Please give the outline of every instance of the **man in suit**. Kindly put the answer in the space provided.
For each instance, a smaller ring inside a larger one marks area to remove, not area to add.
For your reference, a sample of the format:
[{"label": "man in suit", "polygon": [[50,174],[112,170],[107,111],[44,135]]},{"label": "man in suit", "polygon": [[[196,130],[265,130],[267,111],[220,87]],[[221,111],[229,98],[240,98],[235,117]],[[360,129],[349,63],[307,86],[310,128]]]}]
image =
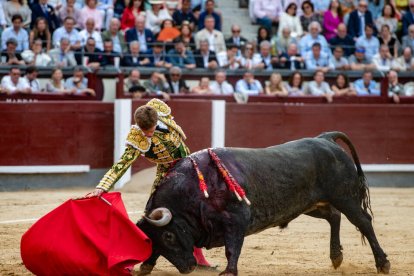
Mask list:
[{"label": "man in suit", "polygon": [[352,55],[354,53],[355,49],[355,41],[348,34],[346,25],[344,23],[340,23],[337,28],[337,32],[336,36],[330,39],[329,42],[331,46],[339,46],[343,47],[344,53],[345,56],[348,57]]},{"label": "man in suit", "polygon": [[114,66],[116,67],[120,65],[114,60],[118,59],[120,62],[120,54],[113,51],[113,43],[111,39],[109,39],[104,41],[104,50],[102,54],[101,66]]},{"label": "man in suit", "polygon": [[48,4],[48,0],[39,0],[39,2],[32,5],[32,19],[30,27],[32,30],[37,18],[42,17],[46,19],[49,27],[50,32],[53,33],[59,26],[60,28],[60,22],[58,18],[55,10],[52,5]]},{"label": "man in suit", "polygon": [[120,30],[120,26],[121,24],[118,18],[112,18],[110,21],[109,25],[109,29],[104,31],[101,35],[102,36],[102,40],[112,39],[114,46],[114,51],[121,54],[122,53],[127,51],[128,50],[124,35]]},{"label": "man in suit", "polygon": [[169,87],[169,93],[173,94],[188,93],[189,91],[189,87],[188,87],[183,79],[181,79],[182,73],[180,68],[178,67],[173,67],[169,69],[169,74],[167,79]]},{"label": "man in suit", "polygon": [[231,30],[232,36],[225,41],[226,45],[226,46],[234,44],[242,48],[247,43],[247,39],[241,36],[241,29],[239,25],[235,24],[234,23],[231,27]]},{"label": "man in suit", "polygon": [[166,54],[164,50],[164,46],[162,42],[155,42],[152,48],[146,53],[146,57],[148,57],[150,61],[151,62],[145,66],[152,67],[160,67],[171,68],[172,64],[168,62],[167,63],[167,58]]},{"label": "man in suit", "polygon": [[408,30],[410,25],[414,24],[414,0],[410,0],[409,3],[409,11],[406,12],[402,18],[402,35],[404,36],[408,34]]},{"label": "man in suit", "polygon": [[408,34],[402,37],[402,49],[404,49],[407,47],[409,47],[414,53],[414,24],[411,24],[408,28]]},{"label": "man in suit", "polygon": [[143,52],[147,52],[152,46],[152,44],[155,40],[153,33],[148,29],[145,28],[145,17],[142,15],[138,15],[135,20],[135,28],[132,28],[126,31],[125,35],[125,39],[127,43],[134,41],[139,41],[140,45],[140,51]]},{"label": "man in suit", "polygon": [[62,37],[60,40],[59,46],[49,51],[49,55],[52,59],[52,66],[63,67],[74,66],[78,65],[75,58],[74,53],[71,49],[70,44],[70,40],[66,37]]},{"label": "man in suit", "polygon": [[97,48],[95,39],[91,37],[89,37],[86,42],[85,46],[81,49],[75,51],[75,57],[78,65],[83,65],[95,70],[99,68],[102,60],[102,51]]},{"label": "man in suit", "polygon": [[200,41],[200,49],[196,50],[194,54],[196,65],[197,68],[214,69],[218,68],[218,64],[215,52],[209,50],[209,41],[207,40],[204,40]]},{"label": "man in suit", "polygon": [[145,57],[140,51],[140,46],[138,41],[132,41],[129,45],[129,52],[123,57],[122,61],[122,65],[128,67],[132,67],[145,66],[149,64],[150,62],[149,58]]},{"label": "man in suit", "polygon": [[206,1],[205,2],[205,9],[204,11],[200,13],[198,23],[198,29],[200,30],[204,28],[205,28],[205,18],[208,16],[213,16],[215,20],[214,29],[220,31],[222,30],[222,26],[221,21],[222,23],[221,13],[215,11],[214,8],[215,4],[214,0],[208,0]]},{"label": "man in suit", "polygon": [[216,53],[224,52],[226,51],[226,47],[223,34],[221,32],[214,29],[215,19],[211,15],[207,15],[205,18],[205,28],[196,33],[195,40],[196,46],[198,50],[200,47],[200,41],[202,40],[206,40],[206,39],[210,41],[210,50],[215,52]]},{"label": "man in suit", "polygon": [[375,36],[377,32],[375,26],[371,12],[368,9],[368,4],[366,0],[360,0],[357,9],[356,9],[350,13],[348,23],[347,25],[348,29],[348,34],[355,40],[359,37],[365,35],[365,26],[368,25],[373,25],[375,29],[374,28],[374,32]]}]

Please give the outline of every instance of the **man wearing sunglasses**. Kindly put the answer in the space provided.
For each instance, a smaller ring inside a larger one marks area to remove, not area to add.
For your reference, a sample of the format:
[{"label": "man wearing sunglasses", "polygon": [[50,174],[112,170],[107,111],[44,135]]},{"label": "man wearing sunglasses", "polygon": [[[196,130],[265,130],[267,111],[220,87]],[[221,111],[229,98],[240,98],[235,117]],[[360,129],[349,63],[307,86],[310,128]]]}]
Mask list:
[{"label": "man wearing sunglasses", "polygon": [[348,30],[348,34],[356,41],[357,38],[362,36],[365,35],[365,26],[368,25],[373,25],[374,27],[374,35],[376,35],[377,31],[374,24],[373,19],[372,13],[368,10],[368,4],[366,0],[360,0],[357,9],[350,13],[348,22],[347,26]]}]

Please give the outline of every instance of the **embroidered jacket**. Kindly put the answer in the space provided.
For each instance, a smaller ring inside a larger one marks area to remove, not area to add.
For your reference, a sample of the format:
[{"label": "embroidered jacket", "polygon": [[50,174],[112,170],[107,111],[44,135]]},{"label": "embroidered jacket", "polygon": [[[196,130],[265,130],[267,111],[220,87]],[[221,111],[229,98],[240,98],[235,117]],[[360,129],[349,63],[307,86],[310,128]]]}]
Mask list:
[{"label": "embroidered jacket", "polygon": [[172,162],[188,155],[189,150],[183,141],[187,138],[179,125],[177,125],[172,116],[170,107],[165,103],[158,99],[151,99],[146,105],[150,106],[157,110],[158,114],[158,123],[154,135],[150,138],[145,136],[142,130],[136,125],[132,126],[126,140],[126,148],[119,161],[114,164],[111,169],[107,172],[99,183],[97,187],[107,191],[111,189],[118,179],[120,179],[125,172],[140,155],[143,155],[150,161],[157,164],[157,173],[153,188],[153,191],[167,172]]}]

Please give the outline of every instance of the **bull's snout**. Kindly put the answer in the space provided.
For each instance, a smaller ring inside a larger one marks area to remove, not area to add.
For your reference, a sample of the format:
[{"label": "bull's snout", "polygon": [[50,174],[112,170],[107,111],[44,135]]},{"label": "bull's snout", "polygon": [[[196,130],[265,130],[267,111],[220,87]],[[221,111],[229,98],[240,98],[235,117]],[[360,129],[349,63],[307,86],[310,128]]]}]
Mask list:
[{"label": "bull's snout", "polygon": [[184,269],[180,269],[179,272],[182,274],[188,274],[194,271],[196,267],[196,265],[191,265],[193,266],[189,266],[189,267]]}]

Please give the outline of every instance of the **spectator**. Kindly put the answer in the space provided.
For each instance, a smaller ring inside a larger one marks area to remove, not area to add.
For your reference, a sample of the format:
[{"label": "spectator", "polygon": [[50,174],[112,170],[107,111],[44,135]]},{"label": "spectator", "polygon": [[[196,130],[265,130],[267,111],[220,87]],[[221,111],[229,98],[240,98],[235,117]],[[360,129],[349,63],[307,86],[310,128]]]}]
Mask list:
[{"label": "spectator", "polygon": [[146,20],[145,27],[150,30],[151,30],[153,34],[157,35],[160,31],[162,22],[167,19],[172,19],[168,12],[168,11],[165,6],[163,7],[164,0],[150,0],[149,3],[151,4],[151,8],[146,11]]},{"label": "spectator", "polygon": [[19,15],[21,20],[20,24],[22,28],[29,28],[32,20],[32,12],[29,7],[25,4],[24,4],[23,0],[12,0],[8,1],[2,1],[3,5],[3,10],[5,17],[7,26],[11,27],[10,26],[14,25],[14,24],[13,20],[14,16]]},{"label": "spectator", "polygon": [[140,51],[143,52],[147,52],[151,46],[151,45],[155,40],[154,36],[151,30],[145,28],[145,17],[142,15],[138,15],[135,20],[135,28],[132,28],[126,31],[125,36],[127,44],[128,43],[132,41],[139,41],[140,45]]},{"label": "spectator", "polygon": [[88,88],[88,81],[84,76],[82,69],[83,68],[77,67],[74,70],[73,77],[68,78],[65,83],[65,89],[67,89],[71,91],[75,91],[71,94],[80,95],[88,95],[95,96],[95,92],[92,88]]},{"label": "spectator", "polygon": [[31,92],[41,92],[39,80],[37,79],[38,73],[38,69],[34,66],[28,66],[26,70],[26,74],[24,78],[25,78],[26,82],[29,84]]},{"label": "spectator", "polygon": [[71,17],[67,17],[64,21],[63,26],[59,28],[54,32],[52,37],[53,45],[55,48],[59,47],[59,44],[62,38],[67,38],[69,41],[70,49],[75,51],[81,48],[81,45],[79,33],[74,27],[75,23],[75,19]]},{"label": "spectator", "polygon": [[17,40],[13,38],[9,38],[6,43],[6,49],[2,51],[1,56],[1,64],[14,65],[24,65],[25,63],[23,59],[20,54],[21,53],[16,52],[17,44],[18,46]]},{"label": "spectator", "polygon": [[205,9],[204,11],[200,13],[198,20],[198,30],[202,30],[205,26],[205,19],[207,16],[211,16],[215,19],[214,23],[214,29],[221,32],[222,30],[222,22],[221,13],[215,11],[214,8],[215,4],[214,0],[206,0],[205,3]]},{"label": "spectator", "polygon": [[309,27],[312,22],[318,22],[321,27],[323,23],[323,18],[321,14],[319,13],[315,13],[313,3],[308,0],[303,2],[301,7],[303,12],[303,13],[300,17],[301,24],[305,34],[307,34]]},{"label": "spectator", "polygon": [[22,16],[18,14],[14,14],[12,18],[12,22],[13,26],[7,28],[2,32],[1,36],[2,46],[2,50],[6,50],[6,42],[10,39],[12,38],[16,40],[18,44],[17,43],[16,51],[20,52],[29,49],[29,38],[28,34],[26,30],[22,28]]},{"label": "spectator", "polygon": [[21,77],[21,72],[19,68],[17,67],[11,67],[9,73],[10,71],[9,75],[4,76],[1,81],[1,91],[4,93],[10,94],[17,93],[31,93],[30,85],[27,82],[25,78]]},{"label": "spectator", "polygon": [[226,48],[224,39],[223,34],[219,31],[214,29],[215,20],[213,16],[209,15],[205,17],[205,28],[196,33],[195,40],[197,50],[198,49],[200,45],[199,46],[199,41],[207,39],[209,40],[210,50],[215,52],[216,54],[221,52],[225,52]]},{"label": "spectator", "polygon": [[343,23],[343,17],[342,10],[340,5],[339,0],[332,0],[329,5],[329,9],[324,12],[324,19],[323,23],[324,35],[326,39],[328,41],[336,36],[337,32],[337,28],[339,24]]},{"label": "spectator", "polygon": [[167,55],[167,61],[173,65],[174,66],[182,68],[192,69],[196,67],[196,65],[194,57],[192,52],[188,50],[187,51],[183,42],[180,38],[177,38],[174,42],[175,44],[175,48],[170,50]]},{"label": "spectator", "polygon": [[43,67],[47,66],[51,63],[51,59],[50,56],[45,53],[43,53],[42,48],[42,39],[38,39],[34,41],[32,48],[32,50],[27,50],[23,51],[21,55],[26,64],[32,66],[39,66]]},{"label": "spectator", "polygon": [[324,14],[324,12],[328,10],[330,6],[331,0],[311,0],[314,6],[315,12],[315,13]]},{"label": "spectator", "polygon": [[405,12],[402,18],[402,35],[404,36],[408,34],[408,29],[410,25],[414,24],[414,0],[410,0],[409,3],[409,10]]},{"label": "spectator", "polygon": [[129,52],[123,57],[122,61],[122,65],[128,67],[132,67],[145,66],[149,64],[150,64],[150,59],[142,55],[140,51],[140,46],[138,41],[132,41],[129,45]]},{"label": "spectator", "polygon": [[324,81],[325,73],[321,70],[317,70],[314,74],[314,80],[309,82],[308,88],[308,92],[310,95],[317,96],[321,96],[325,97],[330,104],[333,100],[333,92],[330,88],[329,84],[328,83]]},{"label": "spectator", "polygon": [[114,47],[114,51],[117,53],[122,54],[122,53],[127,51],[127,45],[125,41],[125,38],[123,34],[120,30],[120,23],[119,19],[113,17],[110,21],[108,30],[106,30],[101,34],[102,40],[105,40],[112,39]]},{"label": "spectator", "polygon": [[182,77],[181,69],[178,67],[173,66],[169,70],[169,76],[167,80],[169,87],[168,93],[175,94],[187,93],[189,92],[189,88],[185,82],[181,77]]},{"label": "spectator", "polygon": [[254,67],[257,69],[272,70],[273,68],[277,68],[279,59],[271,54],[271,45],[269,41],[262,41],[259,46],[260,48],[259,54],[257,56],[258,64]]},{"label": "spectator", "polygon": [[259,50],[259,46],[262,41],[270,41],[271,39],[271,35],[269,30],[262,26],[258,28],[256,41],[255,45],[257,49],[258,50]]},{"label": "spectator", "polygon": [[84,47],[75,52],[75,58],[78,65],[83,64],[81,65],[95,70],[96,70],[101,67],[100,66],[102,61],[103,56],[102,55],[102,51],[97,48],[96,49],[96,44],[95,40],[92,37],[88,38]]},{"label": "spectator", "polygon": [[335,70],[349,70],[350,68],[350,66],[348,60],[342,55],[344,55],[344,51],[342,47],[340,46],[336,46],[333,52],[333,56],[332,60],[331,60]]},{"label": "spectator", "polygon": [[194,15],[191,9],[191,0],[182,0],[182,4],[181,9],[177,9],[173,14],[172,17],[174,22],[176,26],[181,27],[183,23],[185,21],[189,23],[191,29],[194,29],[196,26],[197,20]]},{"label": "spectator", "polygon": [[307,53],[311,51],[312,47],[313,44],[317,42],[321,45],[321,51],[329,55],[330,55],[331,52],[325,37],[320,34],[321,30],[321,25],[317,22],[312,22],[309,26],[309,33],[302,37],[299,43],[300,52],[302,57],[306,56]]},{"label": "spectator", "polygon": [[335,69],[334,65],[332,62],[329,54],[323,53],[321,51],[321,47],[320,43],[316,42],[317,43],[314,43],[312,47],[312,51],[307,54],[305,59],[306,61],[306,69],[311,70],[317,70],[321,71],[325,73],[331,70]]},{"label": "spectator", "polygon": [[279,67],[282,69],[286,69],[290,70],[295,71],[295,70],[304,69],[304,59],[298,52],[297,45],[293,43],[291,43],[288,48],[287,52],[283,53],[279,56]]},{"label": "spectator", "polygon": [[113,66],[117,67],[121,64],[120,63],[121,56],[117,53],[113,51],[113,44],[112,40],[105,40],[104,43],[104,50],[102,54],[101,66]]},{"label": "spectator", "polygon": [[383,25],[380,32],[379,41],[380,45],[382,45],[384,44],[388,46],[392,56],[396,58],[398,56],[399,46],[400,44],[398,40],[393,36],[392,35],[390,31],[389,26],[385,24],[386,25]]},{"label": "spectator", "polygon": [[247,43],[244,50],[244,54],[240,59],[240,67],[250,70],[251,69],[256,69],[260,63],[260,60],[257,55],[255,55],[254,47],[252,43]]},{"label": "spectator", "polygon": [[388,72],[388,97],[392,97],[394,103],[398,103],[400,102],[400,98],[401,94],[403,97],[405,94],[403,85],[399,83],[398,78],[398,73],[394,70],[392,70]]},{"label": "spectator", "polygon": [[374,0],[368,0],[368,9],[371,13],[374,20],[376,20],[380,17],[382,9],[383,9],[385,2],[385,0],[378,0],[372,1]]},{"label": "spectator", "polygon": [[362,36],[357,39],[356,43],[356,47],[359,48],[365,48],[366,52],[366,57],[370,60],[372,60],[373,56],[378,53],[379,49],[380,43],[377,37],[374,36],[374,30],[372,25],[366,23],[365,28],[365,35]]},{"label": "spectator", "polygon": [[193,87],[191,90],[191,93],[195,94],[204,95],[209,95],[214,94],[214,92],[210,87],[210,79],[207,77],[202,77],[200,80],[198,85]]},{"label": "spectator", "polygon": [[359,71],[373,70],[375,69],[375,65],[366,57],[365,52],[365,48],[356,48],[354,55],[353,55],[349,58],[349,62],[351,67],[351,70],[361,70]]},{"label": "spectator", "polygon": [[48,30],[52,33],[59,27],[60,27],[60,23],[59,19],[57,15],[57,12],[52,5],[48,4],[48,0],[40,0],[31,7],[32,11],[32,17],[30,27],[32,30],[38,18],[41,18],[46,19],[47,23]]},{"label": "spectator", "polygon": [[66,0],[66,5],[65,5],[59,10],[58,14],[61,22],[64,22],[67,17],[70,17],[74,19],[75,23],[74,27],[76,28],[80,28],[80,24],[76,21],[79,20],[81,18],[80,9],[78,9],[75,5],[75,1],[77,0]]},{"label": "spectator", "polygon": [[385,4],[382,10],[382,16],[381,16],[377,19],[375,23],[378,30],[381,30],[383,25],[388,25],[391,33],[395,33],[397,30],[398,25],[398,21],[396,17],[396,13],[394,7],[390,4]]},{"label": "spectator", "polygon": [[342,23],[338,25],[337,29],[336,36],[329,40],[329,44],[332,46],[339,46],[343,47],[344,51],[344,56],[348,57],[352,55],[354,53],[355,49],[355,42],[347,33],[347,29],[346,24]]},{"label": "spectator", "polygon": [[264,93],[263,88],[260,82],[254,78],[252,71],[247,71],[243,74],[243,78],[237,81],[235,90],[239,93],[250,95],[259,95]]},{"label": "spectator", "polygon": [[231,37],[226,40],[225,41],[227,48],[228,46],[229,45],[234,44],[240,47],[245,47],[243,46],[247,43],[247,39],[242,36],[241,35],[241,28],[239,25],[235,24],[234,23],[231,27],[231,33],[232,33]]},{"label": "spectator", "polygon": [[7,24],[3,8],[3,4],[1,4],[0,7],[0,29],[3,30],[6,28],[6,24]]},{"label": "spectator", "polygon": [[196,66],[198,68],[212,69],[216,69],[218,67],[218,63],[215,52],[209,50],[209,41],[207,40],[202,40],[198,43],[200,43],[200,49],[195,51],[194,54]]},{"label": "spectator", "polygon": [[80,14],[80,18],[78,19],[81,29],[83,29],[87,28],[86,23],[86,21],[90,18],[94,19],[95,26],[95,30],[99,32],[102,30],[103,26],[103,20],[104,20],[103,16],[104,16],[101,11],[97,9],[97,0],[85,0],[85,6],[81,9]]},{"label": "spectator", "polygon": [[76,66],[77,64],[74,54],[75,53],[71,50],[70,43],[69,39],[65,37],[62,37],[60,41],[59,46],[49,51],[49,56],[51,57],[52,61],[51,65],[59,67],[59,68],[71,66]]},{"label": "spectator", "polygon": [[114,15],[114,1],[112,0],[99,0],[97,4],[97,9],[101,12],[103,20],[103,24],[102,28],[106,30],[109,29],[109,26],[112,19]]},{"label": "spectator", "polygon": [[414,24],[413,24],[409,26],[409,29],[408,34],[403,37],[402,38],[402,48],[405,49],[406,47],[410,47],[410,48],[413,53],[414,49]]},{"label": "spectator", "polygon": [[169,96],[166,91],[168,91],[168,84],[164,75],[164,74],[160,73],[154,70],[151,74],[150,78],[144,81],[143,85],[145,88],[147,93],[151,95],[162,95],[165,99],[169,99]]},{"label": "spectator", "polygon": [[278,73],[273,73],[270,75],[269,82],[265,87],[265,93],[266,95],[279,96],[286,96],[288,95],[288,91],[287,90],[283,84],[282,78],[280,74]]},{"label": "spectator", "polygon": [[286,89],[288,93],[288,96],[304,96],[303,83],[303,78],[302,74],[298,71],[294,71],[290,77],[286,86]]},{"label": "spectator", "polygon": [[269,30],[271,30],[272,26],[273,25],[277,25],[279,22],[280,17],[283,10],[282,1],[264,0],[255,0],[253,10],[258,24],[262,26],[263,26]]},{"label": "spectator", "polygon": [[159,43],[156,42],[146,55],[149,59],[150,63],[145,66],[154,67],[163,67],[168,68],[172,67],[172,64],[168,62],[167,61],[166,53],[165,53],[163,44],[158,42]]},{"label": "spectator", "polygon": [[170,46],[173,41],[173,40],[181,35],[181,32],[173,25],[173,21],[171,19],[167,19],[163,21],[161,25],[161,30],[158,35],[157,37],[157,41],[166,42],[167,42]]},{"label": "spectator", "polygon": [[220,70],[215,73],[215,81],[213,81],[210,85],[210,89],[214,94],[223,95],[227,95],[232,94],[234,93],[234,89],[232,85],[226,80],[226,73],[224,70]]},{"label": "spectator", "polygon": [[380,46],[380,48],[379,53],[375,54],[372,61],[378,71],[389,71],[391,68],[393,64],[393,57],[390,52],[389,47],[384,44]]},{"label": "spectator", "polygon": [[410,47],[405,47],[403,50],[402,54],[403,55],[394,60],[393,68],[394,70],[403,71],[410,71],[414,70],[414,59],[412,53],[412,51]]},{"label": "spectator", "polygon": [[[223,60],[219,60],[220,67],[224,67],[230,69],[237,69],[241,67],[241,64],[242,58],[238,53],[240,50],[238,46],[234,44],[231,44],[228,49],[226,55]],[[252,44],[251,43],[247,43],[245,48],[244,51],[246,51],[246,47],[251,47],[251,49],[254,49]]]},{"label": "spectator", "polygon": [[356,94],[356,92],[351,83],[350,83],[348,78],[347,75],[343,74],[344,73],[339,73],[336,77],[335,82],[332,86],[332,91],[334,92],[335,96],[355,96]]},{"label": "spectator", "polygon": [[95,41],[96,44],[95,47],[102,51],[103,49],[103,44],[102,40],[101,33],[95,30],[95,22],[93,18],[88,18],[85,23],[86,27],[86,28],[80,31],[79,34],[80,39],[81,43],[81,46],[84,47],[88,38],[92,37]]},{"label": "spectator", "polygon": [[181,33],[180,37],[183,42],[187,50],[194,51],[196,50],[195,42],[190,25],[188,22],[184,21],[182,24],[181,29]]},{"label": "spectator", "polygon": [[297,38],[292,37],[291,34],[289,27],[284,27],[280,36],[273,36],[272,41],[271,39],[272,49],[272,54],[275,55],[280,55],[287,52],[288,48],[290,44],[295,44],[297,46],[298,42]]},{"label": "spectator", "polygon": [[359,96],[373,95],[380,96],[380,91],[377,84],[373,79],[372,72],[370,71],[364,71],[362,79],[359,79],[354,82],[354,86],[357,94]]},{"label": "spectator", "polygon": [[48,51],[51,49],[51,32],[49,31],[48,24],[45,18],[41,17],[38,17],[31,31],[30,32],[29,39],[29,43],[30,47],[32,47],[35,40],[40,39],[42,42],[42,49]]},{"label": "spectator", "polygon": [[69,90],[65,88],[62,70],[58,68],[56,68],[52,70],[51,80],[49,80],[46,84],[46,86],[45,91],[51,93],[62,93],[60,94],[68,93],[72,93],[76,91],[72,90]]},{"label": "spectator", "polygon": [[[133,87],[141,86],[140,73],[138,69],[132,69],[129,74],[127,78],[124,81],[124,86],[123,88],[124,94],[129,94],[131,90],[134,90]],[[144,90],[145,92],[145,89]]]},{"label": "spectator", "polygon": [[[125,31],[129,29],[133,29],[136,25],[136,20],[139,15],[143,15],[141,13],[145,11],[145,9],[144,4],[145,4],[144,0],[130,0],[127,8],[123,11],[121,19],[121,28],[124,32]],[[145,26],[145,17],[144,20],[144,25],[142,26]]]},{"label": "spectator", "polygon": [[350,13],[347,26],[348,30],[348,34],[355,40],[357,40],[357,38],[362,37],[366,35],[366,25],[370,25],[373,32],[371,33],[373,34],[376,32],[373,19],[371,12],[367,10],[368,6],[368,4],[366,0],[359,0],[358,7],[358,8]]},{"label": "spectator", "polygon": [[299,18],[297,15],[297,6],[295,3],[291,3],[286,7],[285,12],[281,13],[280,21],[278,29],[278,36],[282,36],[283,29],[287,27],[291,31],[290,35],[294,38],[302,36],[303,32],[302,26]]}]

